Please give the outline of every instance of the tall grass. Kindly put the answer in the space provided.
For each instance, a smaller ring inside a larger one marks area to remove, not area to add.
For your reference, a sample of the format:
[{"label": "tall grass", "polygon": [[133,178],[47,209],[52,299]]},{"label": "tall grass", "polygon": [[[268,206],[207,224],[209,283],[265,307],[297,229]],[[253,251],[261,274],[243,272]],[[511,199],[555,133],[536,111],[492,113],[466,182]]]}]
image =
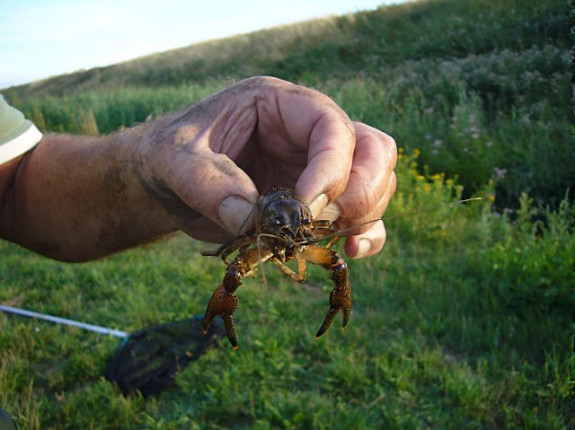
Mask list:
[{"label": "tall grass", "polygon": [[[399,145],[408,151],[421,150],[420,164],[428,166],[431,173],[445,173],[450,177],[457,177],[468,196],[491,180],[496,182],[497,208],[517,208],[520,194],[527,191],[536,200],[557,206],[564,196],[565,190],[575,183],[575,151],[569,95],[570,66],[567,52],[547,44],[541,49],[533,47],[520,54],[504,51],[456,60],[408,62],[390,70],[379,79],[367,78],[329,81],[317,87],[330,95],[355,119],[385,130],[396,138]],[[157,89],[129,87],[112,91],[87,91],[60,97],[45,96],[21,102],[20,106],[35,123],[45,130],[88,134],[107,133],[145,120],[150,116],[182,109],[224,86],[230,82],[213,82],[209,84],[194,84]]]},{"label": "tall grass", "polygon": [[128,87],[111,91],[90,91],[75,93],[61,97],[45,96],[22,103],[21,106],[31,120],[44,130],[81,134],[106,134],[145,121],[150,117],[175,112],[189,106],[220,88],[222,84],[219,85],[190,85],[159,90],[148,88],[138,88]]}]

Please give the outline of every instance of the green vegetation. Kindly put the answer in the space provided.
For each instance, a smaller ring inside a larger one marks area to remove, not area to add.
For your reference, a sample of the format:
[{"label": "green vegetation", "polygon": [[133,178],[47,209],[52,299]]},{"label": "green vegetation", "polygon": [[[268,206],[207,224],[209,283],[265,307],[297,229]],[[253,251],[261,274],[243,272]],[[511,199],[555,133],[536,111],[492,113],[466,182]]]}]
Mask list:
[{"label": "green vegetation", "polygon": [[472,195],[491,178],[496,180],[496,208],[517,208],[521,192],[528,192],[534,199],[557,207],[567,188],[575,184],[575,157],[570,89],[571,68],[569,8],[566,0],[442,0],[425,1],[264,31],[189,47],[114,66],[77,73],[3,91],[6,97],[44,129],[88,134],[105,133],[146,120],[149,115],[178,110],[237,79],[256,74],[269,74],[318,88],[336,99],[353,118],[387,131],[408,151],[421,149],[420,166],[427,165],[431,173],[447,173],[449,177],[458,177],[466,195]]},{"label": "green vegetation", "polygon": [[[68,328],[0,315],[0,405],[10,411],[24,428],[180,429],[189,428],[533,428],[558,429],[575,427],[575,358],[573,351],[575,296],[575,251],[574,218],[575,151],[569,82],[571,75],[569,2],[562,0],[430,0],[215,41],[106,68],[82,72],[2,92],[43,129],[93,134],[107,133],[164,112],[175,111],[237,79],[256,74],[271,74],[318,88],[333,97],[353,118],[390,132],[403,150],[398,167],[399,189],[388,210],[386,249],[375,258],[350,262],[355,298],[351,322],[344,333],[333,327],[322,340],[312,338],[326,310],[331,281],[322,268],[312,268],[307,285],[296,285],[266,265],[267,286],[260,277],[245,281],[236,320],[241,350],[234,352],[225,341],[179,375],[177,385],[157,399],[125,398],[101,376],[117,340]],[[199,251],[209,246],[179,236],[170,241],[81,265],[58,264],[7,243],[0,244],[0,302],[12,301],[21,307],[130,331],[202,312],[225,269],[220,260],[200,257]],[[443,204],[463,196],[482,195],[483,201],[461,206]],[[392,216],[427,207],[437,208],[422,215]]]}]

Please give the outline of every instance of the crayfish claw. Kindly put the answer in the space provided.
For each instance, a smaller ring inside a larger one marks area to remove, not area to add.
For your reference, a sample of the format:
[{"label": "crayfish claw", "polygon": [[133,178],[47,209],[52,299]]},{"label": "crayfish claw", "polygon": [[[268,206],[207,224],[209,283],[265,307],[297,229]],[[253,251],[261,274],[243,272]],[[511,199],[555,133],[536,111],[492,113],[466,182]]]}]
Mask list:
[{"label": "crayfish claw", "polygon": [[341,311],[343,315],[342,326],[344,329],[349,320],[352,306],[352,294],[351,285],[349,281],[347,265],[344,261],[337,253],[333,253],[335,263],[331,266],[332,272],[332,278],[334,282],[334,287],[330,295],[330,308],[321,326],[316,335],[316,339],[323,335],[330,327],[337,314]]},{"label": "crayfish claw", "polygon": [[343,329],[345,328],[349,320],[351,310],[351,306],[346,306],[342,308],[338,307],[331,307],[328,312],[323,322],[315,336],[317,338],[321,337],[330,327],[337,314],[341,311],[343,315],[343,319],[341,327]]},{"label": "crayfish claw", "polygon": [[226,333],[228,338],[234,349],[238,349],[238,345],[233,320],[233,314],[237,306],[238,300],[236,295],[227,291],[221,283],[213,293],[206,310],[203,327],[204,334],[206,334],[214,317],[219,316],[223,319]]},{"label": "crayfish claw", "polygon": [[323,322],[315,336],[317,338],[318,338],[324,334],[328,329],[331,325],[335,317],[339,311],[339,309],[337,308],[332,308],[334,307],[330,308]]},{"label": "crayfish claw", "polygon": [[350,317],[351,310],[351,306],[349,307],[347,307],[342,310],[343,316],[342,325],[341,327],[342,329],[346,327]]},{"label": "crayfish claw", "polygon": [[236,335],[235,333],[235,329],[233,321],[233,316],[231,315],[227,315],[229,316],[222,317],[224,321],[225,330],[229,340],[232,345],[234,350],[236,350],[239,348]]}]

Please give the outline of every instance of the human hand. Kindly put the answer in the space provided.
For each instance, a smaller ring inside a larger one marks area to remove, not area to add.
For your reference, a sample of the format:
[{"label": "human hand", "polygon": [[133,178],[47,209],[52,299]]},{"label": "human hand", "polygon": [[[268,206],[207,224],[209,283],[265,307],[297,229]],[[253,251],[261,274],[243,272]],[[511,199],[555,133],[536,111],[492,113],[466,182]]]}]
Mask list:
[{"label": "human hand", "polygon": [[[339,230],[381,218],[396,187],[394,169],[397,156],[394,140],[382,132],[363,124],[350,121],[346,114],[330,99],[321,93],[273,78],[258,77],[244,80],[202,101],[183,113],[163,118],[152,124],[142,138],[141,147],[140,176],[143,184],[167,208],[178,228],[198,239],[215,242],[224,242],[254,227],[254,208],[259,195],[274,186],[286,186],[295,189],[297,195],[311,207],[315,219],[332,219]],[[347,233],[346,253],[355,258],[370,256],[380,251],[385,241],[384,222],[361,225]]]}]

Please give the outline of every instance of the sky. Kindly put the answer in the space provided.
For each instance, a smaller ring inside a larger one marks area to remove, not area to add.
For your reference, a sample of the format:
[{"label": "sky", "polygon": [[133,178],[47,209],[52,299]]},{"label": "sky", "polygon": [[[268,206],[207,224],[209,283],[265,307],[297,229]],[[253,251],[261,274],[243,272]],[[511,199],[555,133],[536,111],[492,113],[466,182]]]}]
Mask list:
[{"label": "sky", "polygon": [[382,5],[402,3],[407,0],[287,0],[276,2],[269,0],[38,0],[0,0],[0,89],[57,75],[95,67],[104,66],[208,40],[212,40],[305,20],[374,9]]}]

